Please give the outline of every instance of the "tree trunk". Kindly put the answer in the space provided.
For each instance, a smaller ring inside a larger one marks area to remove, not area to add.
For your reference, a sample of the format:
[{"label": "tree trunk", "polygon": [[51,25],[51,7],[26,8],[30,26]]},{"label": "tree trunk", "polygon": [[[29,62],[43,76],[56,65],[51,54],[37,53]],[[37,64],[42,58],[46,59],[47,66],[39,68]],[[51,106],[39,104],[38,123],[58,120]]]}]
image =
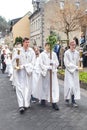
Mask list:
[{"label": "tree trunk", "polygon": [[61,67],[63,70],[63,53],[64,53],[63,49],[63,45],[61,45]]},{"label": "tree trunk", "polygon": [[66,32],[67,38],[67,47],[69,47],[69,32],[68,31]]}]

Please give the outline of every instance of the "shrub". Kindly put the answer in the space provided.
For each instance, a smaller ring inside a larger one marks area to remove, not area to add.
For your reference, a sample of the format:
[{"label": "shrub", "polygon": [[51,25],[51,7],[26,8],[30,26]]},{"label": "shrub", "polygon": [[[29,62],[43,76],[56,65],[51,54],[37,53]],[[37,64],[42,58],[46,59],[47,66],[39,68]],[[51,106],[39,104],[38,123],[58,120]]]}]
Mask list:
[{"label": "shrub", "polygon": [[[79,72],[79,77],[81,82],[87,83],[87,72]],[[63,69],[59,69],[58,72],[60,74],[64,75],[65,71]]]}]

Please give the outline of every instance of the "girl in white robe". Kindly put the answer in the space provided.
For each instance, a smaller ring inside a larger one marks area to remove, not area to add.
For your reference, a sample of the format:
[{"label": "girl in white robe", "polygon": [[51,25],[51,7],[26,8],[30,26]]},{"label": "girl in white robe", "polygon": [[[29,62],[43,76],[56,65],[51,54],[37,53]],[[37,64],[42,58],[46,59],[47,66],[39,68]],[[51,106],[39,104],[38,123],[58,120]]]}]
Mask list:
[{"label": "girl in white robe", "polygon": [[35,53],[36,57],[35,55],[36,59],[35,57],[35,62],[32,75],[32,97],[35,97],[31,99],[33,100],[31,101],[35,101],[36,103],[37,99],[39,99],[38,95],[39,97],[39,90],[40,92],[39,88],[41,87],[37,87],[41,85],[41,73],[39,65],[39,56],[40,52],[38,47],[37,47],[34,49]]},{"label": "girl in white robe", "polygon": [[6,65],[8,76],[11,77],[13,73],[12,61],[11,54],[8,54],[6,60]]}]

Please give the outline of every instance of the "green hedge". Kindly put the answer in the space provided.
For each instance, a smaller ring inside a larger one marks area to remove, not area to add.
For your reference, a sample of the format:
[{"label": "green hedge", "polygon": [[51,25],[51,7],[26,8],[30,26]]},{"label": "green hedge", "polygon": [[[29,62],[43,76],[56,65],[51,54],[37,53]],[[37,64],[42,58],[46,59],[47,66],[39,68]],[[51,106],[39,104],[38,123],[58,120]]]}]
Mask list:
[{"label": "green hedge", "polygon": [[81,81],[87,83],[87,72],[80,72],[79,75]]},{"label": "green hedge", "polygon": [[[79,72],[79,77],[81,82],[87,83],[87,72]],[[64,75],[65,71],[63,69],[59,69],[58,72],[60,74]]]}]

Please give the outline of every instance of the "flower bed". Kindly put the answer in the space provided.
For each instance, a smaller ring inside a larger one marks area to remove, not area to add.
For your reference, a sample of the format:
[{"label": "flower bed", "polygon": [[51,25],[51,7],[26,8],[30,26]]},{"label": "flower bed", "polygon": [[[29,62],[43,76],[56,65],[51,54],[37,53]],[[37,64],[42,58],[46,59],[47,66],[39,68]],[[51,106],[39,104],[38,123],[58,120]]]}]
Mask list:
[{"label": "flower bed", "polygon": [[[80,80],[80,84],[81,88],[83,88],[87,90],[87,72],[80,72],[79,75]],[[62,80],[64,80],[64,75],[65,71],[63,69],[59,69],[58,72],[58,78]]]}]

